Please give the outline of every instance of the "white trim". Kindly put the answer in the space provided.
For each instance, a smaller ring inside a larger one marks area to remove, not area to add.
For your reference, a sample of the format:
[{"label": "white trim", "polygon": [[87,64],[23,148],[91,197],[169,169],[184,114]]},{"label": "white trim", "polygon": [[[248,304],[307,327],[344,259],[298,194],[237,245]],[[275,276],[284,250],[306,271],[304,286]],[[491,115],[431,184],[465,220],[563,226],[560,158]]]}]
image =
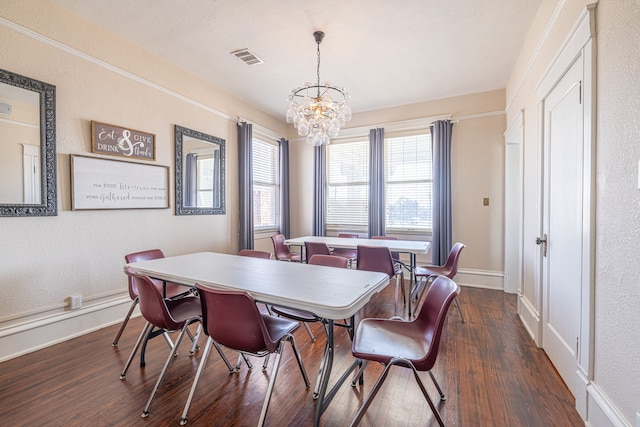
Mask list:
[{"label": "white trim", "polygon": [[534,64],[543,46],[563,7],[566,0],[561,0],[557,5],[542,34],[520,78],[511,97],[507,102],[505,110],[508,111],[517,96]]},{"label": "white trim", "polygon": [[[445,114],[434,116],[395,122],[380,123],[342,129],[339,136],[331,139],[331,142],[339,142],[347,139],[368,137],[370,129],[379,128],[384,128],[386,134],[424,130],[428,130],[430,126],[434,121],[441,120],[450,120],[455,123],[461,121],[502,115],[506,114],[505,110],[497,110],[461,116],[453,116],[450,114]],[[290,140],[297,142],[304,142],[305,138],[301,137]]]},{"label": "white trim", "polygon": [[4,328],[0,333],[0,362],[42,349],[103,328],[110,325],[121,322],[131,306],[131,299],[127,296],[114,299],[78,310],[70,311],[26,322],[10,327]]},{"label": "white trim", "polygon": [[499,271],[480,270],[468,269],[459,269],[457,274],[454,279],[460,286],[464,286],[503,291],[504,287],[504,273]]},{"label": "white trim", "polygon": [[8,28],[72,55],[128,78],[137,82],[155,89],[163,93],[174,97],[197,107],[234,122],[238,121],[235,117],[165,87],[97,58],[31,30],[14,23],[4,18],[0,17],[0,24]]},{"label": "white trim", "polygon": [[588,404],[588,425],[591,425],[599,427],[632,427],[632,424],[628,422],[625,418],[615,407],[612,403],[596,384],[590,383],[586,388],[589,399]]},{"label": "white trim", "polygon": [[540,323],[540,315],[536,308],[525,296],[520,294],[518,297],[517,308],[517,312],[525,328],[536,345],[540,347],[540,332],[541,328]]},{"label": "white trim", "polygon": [[38,124],[33,124],[10,119],[8,119],[0,117],[0,123],[7,123],[13,125],[35,129],[39,129],[40,125]]}]

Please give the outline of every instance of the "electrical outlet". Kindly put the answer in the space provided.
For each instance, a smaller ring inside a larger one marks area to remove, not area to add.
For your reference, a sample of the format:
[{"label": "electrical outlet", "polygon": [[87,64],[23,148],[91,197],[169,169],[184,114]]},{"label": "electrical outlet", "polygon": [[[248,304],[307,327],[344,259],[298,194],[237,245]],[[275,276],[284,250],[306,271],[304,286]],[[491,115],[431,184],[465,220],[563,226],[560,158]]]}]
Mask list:
[{"label": "electrical outlet", "polygon": [[80,295],[73,295],[69,297],[71,310],[75,310],[83,308],[82,307],[82,296]]}]

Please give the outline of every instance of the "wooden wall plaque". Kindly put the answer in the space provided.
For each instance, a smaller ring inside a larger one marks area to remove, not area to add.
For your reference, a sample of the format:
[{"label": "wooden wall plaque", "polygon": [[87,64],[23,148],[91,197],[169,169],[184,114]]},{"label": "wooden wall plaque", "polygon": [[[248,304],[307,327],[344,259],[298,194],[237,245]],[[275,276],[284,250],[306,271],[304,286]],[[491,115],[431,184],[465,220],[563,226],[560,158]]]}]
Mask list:
[{"label": "wooden wall plaque", "polygon": [[94,121],[91,122],[92,148],[92,153],[105,154],[147,160],[155,160],[156,157],[155,134],[148,133],[136,130]]}]

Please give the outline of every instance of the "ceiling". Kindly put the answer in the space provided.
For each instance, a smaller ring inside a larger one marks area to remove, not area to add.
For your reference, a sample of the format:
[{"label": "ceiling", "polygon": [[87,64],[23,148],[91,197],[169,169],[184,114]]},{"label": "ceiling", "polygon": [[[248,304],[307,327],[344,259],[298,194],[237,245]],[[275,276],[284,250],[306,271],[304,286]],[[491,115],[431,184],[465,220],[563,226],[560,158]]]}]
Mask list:
[{"label": "ceiling", "polygon": [[[354,113],[460,95],[504,88],[541,0],[296,0],[111,0],[107,1],[53,0],[57,3],[177,65],[239,99],[283,121],[290,89],[316,81],[316,45],[312,32],[322,30],[326,35],[320,47],[321,55],[320,81],[346,87],[351,96],[350,104]],[[263,64],[248,66],[229,52],[246,48],[263,60]]]}]

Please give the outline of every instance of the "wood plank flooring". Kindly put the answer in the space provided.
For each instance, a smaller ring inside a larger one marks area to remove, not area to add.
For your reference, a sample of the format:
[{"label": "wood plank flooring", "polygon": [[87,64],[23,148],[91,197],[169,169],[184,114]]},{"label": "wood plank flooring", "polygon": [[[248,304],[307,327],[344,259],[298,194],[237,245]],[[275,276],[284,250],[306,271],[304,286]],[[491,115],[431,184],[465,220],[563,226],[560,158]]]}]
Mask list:
[{"label": "wood plank flooring", "polygon": [[[124,380],[119,380],[119,374],[143,325],[142,317],[130,321],[117,348],[110,345],[120,325],[113,326],[0,364],[0,425],[8,426],[177,426],[200,358],[201,351],[188,358],[189,341],[185,339],[150,408],[150,416],[143,420],[140,415],[169,350],[162,338],[151,339],[147,349],[147,366],[141,369],[136,358]],[[515,314],[516,297],[499,291],[470,288],[464,288],[459,298],[467,321],[462,324],[455,306],[449,311],[439,357],[433,372],[447,395],[447,401],[440,402],[428,375],[424,373],[425,383],[448,426],[580,426],[585,425],[574,408],[574,400],[543,351],[535,347]],[[189,412],[189,426],[251,426],[257,423],[268,381],[272,360],[266,373],[261,371],[262,359],[254,359],[254,369],[250,372],[244,364],[239,374],[229,374],[216,352],[212,349]],[[311,426],[315,406],[312,393],[325,341],[320,325],[311,325],[318,341],[312,343],[303,327],[295,334],[312,386],[306,390],[290,347],[285,350],[266,421],[266,426]],[[409,370],[394,366],[387,380],[362,422],[361,426],[414,426],[437,425]],[[353,388],[347,383],[341,388],[321,420],[323,426],[348,426],[381,370],[381,365],[371,364],[366,369],[364,387]],[[393,313],[393,288],[389,287],[374,298],[362,311],[361,317],[390,317]],[[351,363],[350,342],[345,330],[336,333],[336,356],[332,379],[337,377]],[[234,364],[237,354],[227,350],[226,354]]]}]

